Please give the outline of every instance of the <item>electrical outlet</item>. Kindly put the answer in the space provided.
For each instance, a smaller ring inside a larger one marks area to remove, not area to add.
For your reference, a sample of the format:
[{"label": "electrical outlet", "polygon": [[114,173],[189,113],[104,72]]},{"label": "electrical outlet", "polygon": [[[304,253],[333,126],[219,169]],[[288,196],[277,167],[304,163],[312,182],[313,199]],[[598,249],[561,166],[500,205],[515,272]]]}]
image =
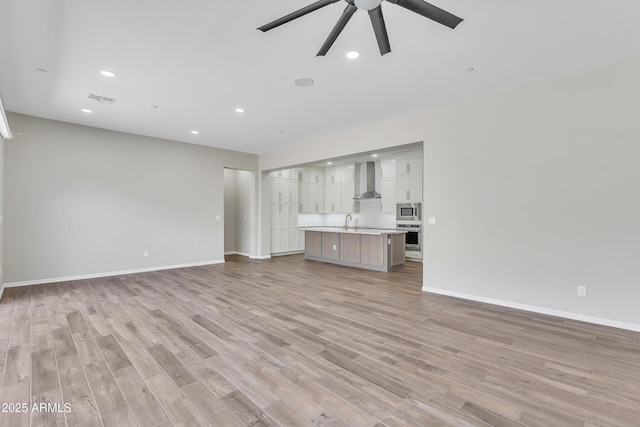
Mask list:
[{"label": "electrical outlet", "polygon": [[428,220],[428,224],[433,225],[437,224],[436,223],[436,218],[434,217],[429,217]]},{"label": "electrical outlet", "polygon": [[337,250],[337,247],[334,243],[333,248],[333,250]]},{"label": "electrical outlet", "polygon": [[149,251],[144,250],[146,251],[143,252],[143,256],[146,257],[150,256],[149,255]]},{"label": "electrical outlet", "polygon": [[219,221],[221,220],[221,215],[216,215],[215,218],[218,222]]},{"label": "electrical outlet", "polygon": [[578,296],[581,296],[586,297],[587,295],[587,290],[586,286],[580,285],[578,285]]}]

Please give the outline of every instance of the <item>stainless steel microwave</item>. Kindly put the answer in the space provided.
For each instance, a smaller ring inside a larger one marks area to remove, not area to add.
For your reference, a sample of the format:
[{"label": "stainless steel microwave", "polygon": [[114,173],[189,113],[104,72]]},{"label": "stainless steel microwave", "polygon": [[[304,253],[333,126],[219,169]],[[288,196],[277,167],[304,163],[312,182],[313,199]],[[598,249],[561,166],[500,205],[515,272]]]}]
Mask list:
[{"label": "stainless steel microwave", "polygon": [[421,220],[421,203],[401,203],[397,205],[397,220]]}]

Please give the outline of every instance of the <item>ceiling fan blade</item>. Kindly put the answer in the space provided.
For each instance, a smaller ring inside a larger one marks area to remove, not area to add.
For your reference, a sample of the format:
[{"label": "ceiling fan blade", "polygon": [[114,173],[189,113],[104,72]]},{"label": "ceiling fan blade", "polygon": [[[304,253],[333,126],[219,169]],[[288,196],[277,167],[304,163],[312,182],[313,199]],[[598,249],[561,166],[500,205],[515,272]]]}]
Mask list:
[{"label": "ceiling fan blade", "polygon": [[357,7],[353,4],[348,4],[343,13],[322,46],[318,52],[316,56],[322,56],[326,55],[326,54],[342,31],[355,12],[357,11]]},{"label": "ceiling fan blade", "polygon": [[381,55],[385,55],[391,51],[389,40],[382,12],[381,6],[379,5],[373,9],[368,11],[370,16],[373,27],[380,51]]},{"label": "ceiling fan blade", "polygon": [[463,19],[422,0],[386,0],[400,6],[453,29],[460,23]]},{"label": "ceiling fan blade", "polygon": [[315,2],[285,16],[275,20],[258,28],[258,30],[265,32],[312,12],[330,4],[336,3],[336,2],[341,0],[319,0]]}]

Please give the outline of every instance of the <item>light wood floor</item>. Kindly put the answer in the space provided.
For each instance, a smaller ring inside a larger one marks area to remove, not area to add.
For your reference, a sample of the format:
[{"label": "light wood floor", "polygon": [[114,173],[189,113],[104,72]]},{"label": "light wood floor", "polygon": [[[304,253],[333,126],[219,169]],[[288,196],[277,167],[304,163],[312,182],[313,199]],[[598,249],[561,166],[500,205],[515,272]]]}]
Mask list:
[{"label": "light wood floor", "polygon": [[[640,334],[439,296],[421,292],[421,265],[412,263],[393,273],[370,272],[312,262],[296,255],[261,261],[229,256],[226,264],[49,285],[6,289],[0,305],[0,364],[3,368],[0,402],[8,412],[0,413],[0,426],[140,426],[200,425],[233,426],[275,425],[360,426],[437,425],[640,426]],[[59,412],[31,412],[32,403],[59,403]],[[17,412],[7,404],[27,403],[28,412]],[[67,414],[63,403],[71,404]]]}]

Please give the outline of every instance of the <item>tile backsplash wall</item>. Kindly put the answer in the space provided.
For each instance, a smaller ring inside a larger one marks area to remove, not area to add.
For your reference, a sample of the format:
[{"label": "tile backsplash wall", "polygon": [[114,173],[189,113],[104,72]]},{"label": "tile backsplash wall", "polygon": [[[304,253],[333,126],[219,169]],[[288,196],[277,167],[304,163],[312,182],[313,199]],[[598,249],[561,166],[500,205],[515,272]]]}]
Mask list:
[{"label": "tile backsplash wall", "polygon": [[[353,220],[348,224],[351,226],[355,225],[355,221],[358,220],[358,227],[396,229],[396,219],[395,214],[391,213],[371,212],[351,213]],[[298,216],[298,227],[316,227],[321,226],[340,227],[344,226],[346,214],[312,213],[313,214],[301,213]]]}]

